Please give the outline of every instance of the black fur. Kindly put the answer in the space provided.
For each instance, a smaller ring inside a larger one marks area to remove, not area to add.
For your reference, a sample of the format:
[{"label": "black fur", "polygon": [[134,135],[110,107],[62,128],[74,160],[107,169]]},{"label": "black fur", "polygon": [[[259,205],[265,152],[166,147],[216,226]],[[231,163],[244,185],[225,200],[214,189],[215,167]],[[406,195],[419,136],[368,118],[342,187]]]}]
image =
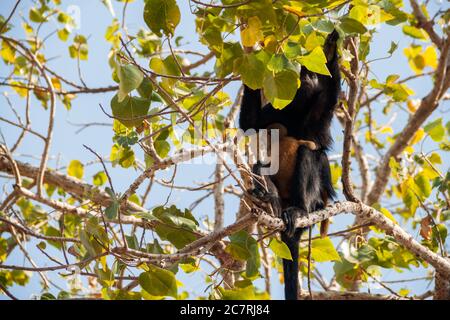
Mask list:
[{"label": "black fur", "polygon": [[282,239],[289,247],[293,260],[283,260],[283,264],[285,283],[285,297],[289,300],[296,300],[298,295],[298,243],[303,230],[294,228],[295,217],[302,215],[324,207],[323,194],[328,199],[332,199],[336,196],[332,185],[330,167],[326,152],[331,147],[332,141],[330,126],[334,110],[337,103],[340,90],[340,75],[336,45],[339,34],[335,31],[328,36],[324,47],[324,51],[328,61],[327,66],[332,76],[327,76],[314,73],[303,67],[300,74],[301,86],[292,102],[282,110],[277,110],[270,103],[262,107],[260,90],[253,90],[245,86],[240,113],[239,124],[242,130],[253,129],[257,130],[262,129],[273,123],[280,123],[286,127],[289,135],[297,139],[310,140],[314,142],[320,147],[315,152],[303,146],[298,149],[290,202],[281,215],[287,225],[286,230],[282,232]]}]

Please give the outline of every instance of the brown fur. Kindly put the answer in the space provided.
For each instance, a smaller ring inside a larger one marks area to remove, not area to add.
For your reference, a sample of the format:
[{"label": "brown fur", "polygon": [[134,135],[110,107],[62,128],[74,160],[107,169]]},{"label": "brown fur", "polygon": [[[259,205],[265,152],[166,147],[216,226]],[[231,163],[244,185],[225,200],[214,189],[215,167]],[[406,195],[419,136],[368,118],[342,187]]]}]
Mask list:
[{"label": "brown fur", "polygon": [[[294,137],[288,136],[286,127],[279,123],[274,123],[267,127],[269,134],[271,129],[279,129],[279,169],[277,173],[271,177],[277,189],[281,201],[282,209],[284,209],[290,206],[290,201],[291,196],[290,192],[292,188],[292,181],[296,165],[297,151],[300,146],[305,146],[311,150],[317,150],[317,145],[313,141],[307,140],[295,139]],[[327,237],[329,221],[327,219],[321,223],[320,230],[321,237]],[[322,199],[326,207],[327,199],[328,201],[326,194],[322,192]]]}]

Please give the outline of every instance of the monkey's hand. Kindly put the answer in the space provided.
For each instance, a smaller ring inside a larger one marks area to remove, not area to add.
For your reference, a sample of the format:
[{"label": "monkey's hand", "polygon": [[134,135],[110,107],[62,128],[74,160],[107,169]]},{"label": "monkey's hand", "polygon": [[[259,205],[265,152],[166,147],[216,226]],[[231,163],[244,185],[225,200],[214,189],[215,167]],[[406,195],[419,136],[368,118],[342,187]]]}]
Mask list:
[{"label": "monkey's hand", "polygon": [[335,57],[337,49],[337,47],[336,43],[339,38],[339,34],[336,30],[332,30],[334,31],[328,35],[325,42],[324,47],[324,52],[326,56],[328,62],[330,62]]},{"label": "monkey's hand", "polygon": [[297,218],[307,216],[308,214],[307,212],[297,207],[290,207],[282,211],[282,213],[281,218],[285,224],[286,227],[284,232],[289,238],[293,237],[297,229],[295,225],[296,220]]}]

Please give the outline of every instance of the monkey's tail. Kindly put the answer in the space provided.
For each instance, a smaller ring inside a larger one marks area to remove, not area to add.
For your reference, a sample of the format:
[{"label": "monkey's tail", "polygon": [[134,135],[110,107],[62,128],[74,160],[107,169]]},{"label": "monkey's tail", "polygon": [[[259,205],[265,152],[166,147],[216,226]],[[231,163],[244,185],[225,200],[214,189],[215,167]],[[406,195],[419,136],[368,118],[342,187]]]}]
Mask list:
[{"label": "monkey's tail", "polygon": [[281,233],[281,237],[288,247],[291,253],[292,260],[283,259],[283,267],[285,287],[285,300],[297,300],[299,292],[299,279],[298,275],[299,269],[298,265],[299,253],[299,242],[303,229],[297,229],[293,237],[288,237],[285,233]]}]

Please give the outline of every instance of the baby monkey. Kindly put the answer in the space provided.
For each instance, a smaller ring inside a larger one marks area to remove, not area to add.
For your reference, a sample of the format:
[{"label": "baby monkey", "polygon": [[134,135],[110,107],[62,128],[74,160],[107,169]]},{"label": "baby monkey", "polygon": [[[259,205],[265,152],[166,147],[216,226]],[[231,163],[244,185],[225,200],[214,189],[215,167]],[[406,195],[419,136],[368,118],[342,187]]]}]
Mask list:
[{"label": "baby monkey", "polygon": [[[293,205],[294,201],[292,198],[296,193],[292,190],[295,167],[297,163],[297,151],[300,146],[304,146],[310,150],[315,151],[319,149],[317,144],[310,140],[305,140],[297,139],[288,135],[287,127],[279,123],[273,123],[266,128],[268,131],[269,137],[268,141],[271,142],[271,129],[278,129],[279,133],[278,149],[279,159],[278,157],[279,165],[278,172],[270,177],[277,189],[281,204],[281,209],[283,210]],[[329,221],[328,219],[321,222],[320,229],[321,237],[327,237]],[[325,194],[322,194],[322,199],[325,207],[327,204],[327,198]],[[270,156],[273,157],[272,151]]]}]

